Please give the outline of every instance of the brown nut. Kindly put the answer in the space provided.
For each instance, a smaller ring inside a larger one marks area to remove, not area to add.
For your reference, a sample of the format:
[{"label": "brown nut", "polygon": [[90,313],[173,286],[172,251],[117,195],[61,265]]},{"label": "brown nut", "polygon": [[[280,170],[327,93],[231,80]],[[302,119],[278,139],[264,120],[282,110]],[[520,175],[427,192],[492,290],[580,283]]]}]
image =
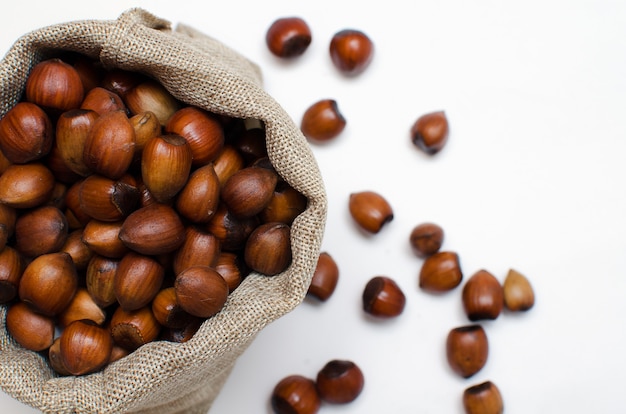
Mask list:
[{"label": "brown nut", "polygon": [[97,61],[83,55],[76,54],[71,57],[66,59],[67,63],[71,64],[78,73],[83,85],[83,89],[85,94],[92,89],[99,85],[106,71],[101,67]]},{"label": "brown nut", "polygon": [[330,42],[329,51],[331,60],[336,68],[342,73],[349,76],[355,76],[363,72],[370,64],[373,58],[374,46],[370,38],[363,31],[352,29],[344,29],[334,34]]},{"label": "brown nut", "polygon": [[213,268],[222,276],[229,286],[229,292],[234,291],[249,272],[249,270],[245,264],[241,255],[229,252],[221,252],[218,257]]},{"label": "brown nut", "polygon": [[57,119],[55,141],[60,155],[67,167],[80,176],[88,176],[93,171],[84,163],[84,150],[86,141],[93,126],[99,115],[94,111],[82,109],[70,110],[64,113]]},{"label": "brown nut", "polygon": [[230,141],[244,160],[246,165],[251,165],[258,159],[263,158],[268,156],[266,142],[265,138],[266,134],[264,126],[260,121],[253,119],[247,119],[243,121],[244,129]]},{"label": "brown nut", "polygon": [[265,168],[253,167],[248,167],[238,171],[231,176],[224,185],[221,191],[221,198],[232,214],[238,217],[245,218],[251,217],[261,212],[268,204],[273,196],[274,190],[278,181],[278,175],[273,171]]},{"label": "brown nut", "polygon": [[108,363],[113,345],[113,341],[111,335],[107,329],[99,326],[94,322],[89,320],[78,320],[69,324],[62,332],[60,336],[60,354],[63,366],[73,375],[84,375],[98,371]]},{"label": "brown nut", "polygon": [[88,135],[84,145],[83,159],[84,163],[89,169],[95,173],[114,180],[121,178],[127,171],[134,157],[135,141],[135,131],[124,111],[115,111],[102,114],[98,118],[94,123]]},{"label": "brown nut", "polygon": [[75,267],[79,271],[85,270],[94,253],[83,241],[83,231],[79,230],[75,230],[69,233],[65,243],[59,251],[68,253],[71,257]]},{"label": "brown nut", "polygon": [[321,404],[321,400],[314,381],[300,375],[291,375],[280,380],[274,388],[271,397],[271,404],[273,409],[276,414],[314,414],[319,411]]},{"label": "brown nut", "polygon": [[184,311],[182,307],[178,304],[174,287],[168,287],[159,291],[152,302],[151,307],[153,314],[158,322],[164,327],[174,329],[180,329],[188,325],[197,318]]},{"label": "brown nut", "polygon": [[54,319],[36,312],[24,302],[16,302],[9,307],[6,313],[6,329],[16,342],[26,349],[37,352],[45,350],[51,346],[54,340],[55,326]]},{"label": "brown nut", "polygon": [[148,111],[132,116],[129,120],[135,132],[135,159],[139,159],[142,155],[143,150],[147,142],[154,137],[161,135],[161,130],[162,128],[159,121],[154,113]]},{"label": "brown nut", "polygon": [[226,181],[236,172],[244,167],[244,160],[242,156],[233,145],[226,144],[222,149],[222,150],[218,155],[213,162],[213,167],[219,182],[221,188]]},{"label": "brown nut", "polygon": [[214,267],[220,254],[220,243],[216,236],[195,226],[188,226],[185,231],[185,239],[182,245],[174,253],[172,267],[175,275],[180,273],[189,267],[196,265]]},{"label": "brown nut", "polygon": [[384,225],[392,221],[394,217],[392,207],[384,197],[377,192],[369,191],[363,191],[350,194],[349,199],[349,212],[356,223],[364,230],[370,233],[376,234],[380,232]]},{"label": "brown nut", "polygon": [[530,309],[534,306],[535,298],[532,286],[526,277],[523,274],[511,268],[508,272],[503,285],[504,303],[507,309],[514,311],[526,311]]},{"label": "brown nut", "polygon": [[78,287],[78,280],[77,273],[70,255],[62,252],[40,255],[29,263],[23,272],[19,287],[19,296],[22,301],[30,305],[37,311],[48,316],[58,315],[69,305]]},{"label": "brown nut", "polygon": [[429,155],[434,155],[443,149],[448,140],[449,130],[448,121],[444,111],[437,111],[420,116],[413,125],[410,132],[413,144]]},{"label": "brown nut", "polygon": [[142,179],[147,188],[153,196],[159,202],[166,202],[173,198],[186,184],[191,170],[192,162],[192,154],[191,149],[188,143],[182,136],[169,134],[155,137],[151,139],[146,143],[142,154],[141,163]]},{"label": "brown nut", "polygon": [[119,259],[112,259],[97,255],[94,255],[88,264],[86,271],[86,287],[96,304],[103,308],[110,306],[117,303],[114,286],[116,273],[119,266]]},{"label": "brown nut", "polygon": [[410,235],[409,240],[412,249],[416,256],[424,258],[438,252],[443,244],[444,234],[443,229],[438,225],[434,223],[421,223],[413,228]]},{"label": "brown nut", "polygon": [[450,291],[456,287],[461,283],[463,276],[460,265],[458,253],[453,252],[438,252],[424,259],[419,275],[419,287],[423,290],[436,293]]},{"label": "brown nut", "polygon": [[55,180],[51,171],[43,165],[39,163],[31,163],[29,164],[14,164],[8,167],[6,171],[0,176],[0,203],[13,208],[32,208],[47,202],[51,196],[55,186]]},{"label": "brown nut", "polygon": [[469,387],[464,390],[462,400],[464,409],[466,414],[502,414],[504,411],[504,407],[502,397],[499,389],[492,381],[486,381]]},{"label": "brown nut", "polygon": [[484,367],[487,361],[488,353],[488,342],[486,334],[481,325],[469,325],[452,329],[449,333],[446,342],[446,354],[448,362],[453,371],[464,378],[468,378],[474,375]]},{"label": "brown nut", "polygon": [[137,72],[128,71],[118,68],[114,68],[107,71],[104,75],[101,81],[101,86],[106,89],[113,92],[119,96],[124,98],[129,91],[145,80],[143,76]]},{"label": "brown nut", "polygon": [[[106,222],[116,222],[122,220],[133,212],[139,200],[139,189],[120,180],[114,180],[95,174],[87,177],[82,181],[78,189],[78,196],[79,206],[73,207],[68,199],[68,206],[75,212],[81,212],[94,219]],[[68,191],[72,191],[71,187]]]},{"label": "brown nut", "polygon": [[202,318],[208,318],[219,312],[225,304],[229,293],[229,289],[227,283],[219,273],[213,269],[207,266],[193,266],[186,269],[177,275],[174,284],[177,301],[183,310],[192,315]]},{"label": "brown nut", "polygon": [[136,310],[149,304],[160,290],[165,276],[165,270],[158,261],[154,258],[138,254],[134,252],[129,252],[120,261],[114,280],[114,287],[115,295],[119,304],[124,310],[129,311]]},{"label": "brown nut", "polygon": [[324,401],[335,404],[345,404],[354,401],[362,392],[364,385],[364,378],[363,373],[357,364],[348,360],[330,360],[318,373],[316,379],[316,385],[320,398]]},{"label": "brown nut", "polygon": [[45,254],[59,251],[63,247],[68,236],[68,225],[67,220],[62,211],[55,207],[51,206],[42,206],[27,212],[18,217],[15,228],[15,248],[24,255],[30,257],[34,257]]},{"label": "brown nut", "polygon": [[391,318],[399,316],[403,312],[406,302],[406,298],[402,290],[393,279],[385,276],[376,276],[369,280],[364,289],[362,296],[362,305],[365,312],[370,315],[381,318]]},{"label": "brown nut", "polygon": [[106,315],[104,311],[93,299],[86,288],[78,288],[72,300],[66,308],[58,317],[58,322],[61,327],[66,327],[75,321],[82,320],[89,320],[101,326],[105,321]]},{"label": "brown nut", "polygon": [[273,276],[287,269],[291,263],[292,259],[290,232],[290,227],[283,223],[265,223],[258,226],[250,235],[246,243],[244,254],[245,263],[253,270],[267,276]]},{"label": "brown nut", "polygon": [[268,48],[273,55],[282,58],[294,58],[302,55],[308,48],[312,40],[312,36],[310,28],[306,22],[301,17],[284,17],[276,20],[271,24],[266,33],[266,43]]},{"label": "brown nut", "polygon": [[119,234],[123,225],[123,221],[107,222],[91,219],[85,226],[82,232],[82,241],[91,251],[99,255],[111,258],[121,258],[130,251],[119,238]]},{"label": "brown nut", "polygon": [[216,212],[206,226],[206,230],[213,234],[219,239],[222,249],[228,251],[237,251],[243,249],[249,236],[258,225],[259,221],[257,216],[246,218],[241,218],[235,217],[227,208],[223,202],[219,204]]},{"label": "brown nut", "polygon": [[166,88],[157,82],[152,80],[148,80],[138,84],[127,92],[124,97],[125,102],[132,115],[143,113],[149,111],[155,114],[161,125],[165,126],[170,117],[180,108],[180,103],[168,92]]},{"label": "brown nut", "polygon": [[217,210],[220,199],[220,184],[219,179],[211,163],[206,165],[197,169],[190,175],[188,180],[176,198],[176,209],[180,215],[195,223],[208,223]]},{"label": "brown nut", "polygon": [[310,141],[321,143],[330,141],[336,138],[345,129],[347,122],[339,108],[336,100],[332,99],[323,99],[316,102],[307,108],[302,117],[300,127],[302,132],[306,138]]},{"label": "brown nut", "polygon": [[130,351],[134,351],[144,344],[154,341],[158,337],[161,327],[152,312],[151,307],[147,306],[137,310],[131,311],[126,311],[120,307],[116,309],[111,319],[110,326],[110,331],[115,344]]},{"label": "brown nut", "polygon": [[95,111],[99,115],[103,115],[110,112],[121,111],[125,112],[126,108],[124,103],[120,96],[113,92],[102,87],[95,87],[88,92],[81,104],[80,109]]},{"label": "brown nut", "polygon": [[322,301],[326,301],[335,292],[339,277],[339,269],[335,260],[328,252],[321,252],[318,257],[318,260],[309,286],[307,292],[308,295],[316,298]]},{"label": "brown nut", "polygon": [[193,156],[193,165],[196,167],[201,166],[213,161],[218,155],[223,148],[225,139],[223,127],[217,116],[197,107],[187,106],[179,110],[170,117],[165,128],[166,132],[181,136],[187,140]]},{"label": "brown nut", "polygon": [[133,212],[125,219],[119,234],[120,240],[129,248],[141,254],[148,255],[158,255],[172,252],[179,248],[183,243],[185,238],[185,228],[180,218],[174,209],[164,204],[155,203],[139,209]]},{"label": "brown nut", "polygon": [[23,262],[21,257],[17,251],[11,247],[7,246],[2,250],[0,252],[0,304],[4,304],[8,303],[17,297],[19,285],[23,269]]},{"label": "brown nut", "polygon": [[267,205],[259,214],[259,216],[262,222],[282,222],[286,224],[291,225],[297,216],[303,212],[307,206],[308,200],[305,196],[283,181],[279,181],[276,186],[272,197]]},{"label": "brown nut", "polygon": [[62,376],[67,376],[71,374],[65,366],[61,357],[60,350],[60,344],[61,338],[57,337],[49,348],[48,351],[48,358],[50,365],[54,371],[58,374]]},{"label": "brown nut", "polygon": [[462,299],[464,310],[470,321],[486,320],[493,320],[497,318],[501,312],[504,306],[503,289],[498,280],[492,274],[485,270],[479,270],[468,279],[463,288],[462,295]]},{"label": "brown nut", "polygon": [[52,58],[41,62],[35,65],[32,69],[26,81],[25,90],[25,97],[28,102],[34,103],[44,108],[60,112],[78,108],[84,96],[84,89],[80,76],[74,67],[57,58]]},{"label": "brown nut", "polygon": [[40,159],[49,153],[53,145],[53,139],[54,127],[48,115],[37,105],[27,102],[19,102],[9,110],[6,114],[0,121],[0,150],[11,163],[23,164],[29,162]]}]

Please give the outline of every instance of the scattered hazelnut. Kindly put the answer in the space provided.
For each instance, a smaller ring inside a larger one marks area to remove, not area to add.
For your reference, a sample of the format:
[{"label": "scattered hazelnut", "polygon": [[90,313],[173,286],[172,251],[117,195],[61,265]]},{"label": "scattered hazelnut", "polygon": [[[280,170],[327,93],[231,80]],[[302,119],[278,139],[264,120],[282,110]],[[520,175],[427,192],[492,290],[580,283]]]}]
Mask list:
[{"label": "scattered hazelnut", "polygon": [[444,234],[443,229],[438,225],[434,223],[421,223],[413,228],[409,240],[411,246],[416,256],[424,258],[438,252],[443,244]]},{"label": "scattered hazelnut", "polygon": [[290,375],[278,382],[273,391],[271,397],[271,404],[275,414],[314,414],[319,411],[321,404],[321,400],[317,390],[315,382],[313,380],[300,375]]},{"label": "scattered hazelnut", "polygon": [[332,37],[329,49],[331,60],[336,68],[342,73],[349,76],[355,76],[363,72],[370,64],[373,58],[374,46],[370,38],[363,32],[359,30],[350,29],[346,29],[338,32]]},{"label": "scattered hazelnut", "polygon": [[339,108],[336,100],[332,99],[324,99],[316,102],[307,108],[302,117],[301,122],[301,130],[305,137],[314,142],[327,142],[332,140],[338,136],[344,129],[347,123]]},{"label": "scattered hazelnut", "polygon": [[526,311],[532,308],[535,300],[532,286],[526,277],[522,274],[514,269],[510,269],[506,277],[503,285],[504,303],[507,309],[514,311]]},{"label": "scattered hazelnut", "polygon": [[393,221],[393,211],[391,206],[385,198],[377,192],[369,191],[363,191],[350,194],[349,199],[349,210],[352,217],[360,227],[370,233],[376,234],[382,229],[385,224]]},{"label": "scattered hazelnut", "polygon": [[364,385],[364,377],[362,371],[354,362],[346,360],[330,360],[318,373],[316,379],[316,385],[320,398],[324,401],[335,404],[345,404],[354,401],[362,392]]},{"label": "scattered hazelnut", "polygon": [[406,298],[401,289],[393,279],[385,276],[377,276],[369,280],[366,285],[362,295],[363,308],[365,312],[376,317],[387,318],[392,318],[398,316],[403,312],[406,302]]},{"label": "scattered hazelnut", "polygon": [[463,394],[463,404],[466,414],[502,414],[504,411],[502,396],[497,386],[492,381],[486,381],[466,388]]},{"label": "scattered hazelnut", "polygon": [[446,353],[448,362],[453,371],[464,378],[468,378],[472,376],[482,369],[487,362],[488,352],[488,342],[486,334],[482,326],[478,325],[470,325],[452,329],[448,335],[446,343]]},{"label": "scattered hazelnut", "polygon": [[311,31],[308,25],[302,18],[296,17],[286,17],[277,19],[273,22],[267,31],[266,36],[266,43],[271,53],[280,58],[294,58],[303,54],[309,46],[312,40],[312,36]]},{"label": "scattered hazelnut", "polygon": [[463,276],[460,265],[458,254],[454,252],[438,252],[424,259],[419,275],[419,287],[426,291],[433,292],[444,292],[452,290],[461,283]]},{"label": "scattered hazelnut", "polygon": [[463,288],[462,295],[462,300],[464,309],[470,321],[474,321],[486,319],[493,320],[497,318],[501,312],[504,305],[503,296],[503,289],[499,282],[492,274],[485,270],[479,270],[468,279]]},{"label": "scattered hazelnut", "polygon": [[338,282],[339,276],[339,269],[336,262],[328,252],[321,252],[319,255],[317,264],[309,287],[307,292],[309,296],[315,297],[321,301],[326,301],[334,292]]},{"label": "scattered hazelnut", "polygon": [[421,116],[416,120],[411,129],[411,137],[414,144],[429,155],[434,155],[443,149],[448,139],[449,130],[448,121],[444,111],[438,111],[427,114]]}]

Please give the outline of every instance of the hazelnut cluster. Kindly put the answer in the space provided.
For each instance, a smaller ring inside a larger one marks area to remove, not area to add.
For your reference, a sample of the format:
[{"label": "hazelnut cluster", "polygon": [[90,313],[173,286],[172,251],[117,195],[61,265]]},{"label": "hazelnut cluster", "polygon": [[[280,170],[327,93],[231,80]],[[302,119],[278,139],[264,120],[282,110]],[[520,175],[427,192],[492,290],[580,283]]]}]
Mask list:
[{"label": "hazelnut cluster", "polygon": [[106,70],[92,59],[76,54],[60,54],[36,64],[27,78],[23,98],[0,119],[0,303],[8,305],[6,328],[22,347],[48,355],[51,366],[59,375],[81,375],[95,372],[152,340],[189,341],[204,320],[221,311],[231,293],[252,270],[271,277],[285,270],[291,263],[290,225],[305,208],[308,200],[280,177],[268,159],[262,122],[222,116],[182,102],[148,75],[116,69]]}]

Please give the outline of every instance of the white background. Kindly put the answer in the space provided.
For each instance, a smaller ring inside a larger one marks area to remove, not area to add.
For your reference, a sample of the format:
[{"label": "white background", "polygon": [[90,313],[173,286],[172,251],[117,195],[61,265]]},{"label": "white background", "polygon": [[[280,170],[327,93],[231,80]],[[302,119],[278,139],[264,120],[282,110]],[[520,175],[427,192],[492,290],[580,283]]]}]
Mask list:
[{"label": "white background", "polygon": [[[266,89],[297,121],[308,106],[321,98],[335,98],[348,123],[344,133],[329,145],[313,147],[328,189],[329,213],[323,248],[335,258],[341,270],[337,292],[323,305],[309,299],[291,313],[267,327],[240,359],[210,413],[271,413],[268,403],[272,387],[284,376],[295,373],[312,377],[331,358],[351,359],[363,369],[367,385],[359,399],[346,406],[324,405],[319,413],[462,413],[461,394],[466,387],[488,379],[500,386],[507,413],[621,413],[626,405],[626,351],[626,185],[626,3],[621,1],[437,1],[368,3],[361,1],[228,1],[217,2],[149,1],[13,1],[3,4],[0,49],[2,55],[21,34],[42,26],[76,19],[114,19],[127,8],[140,6],[175,23],[184,22],[220,40],[258,63],[264,72]],[[502,314],[498,320],[484,324],[491,345],[486,368],[467,381],[453,374],[445,360],[444,339],[451,328],[469,323],[461,310],[460,289],[436,297],[419,290],[417,277],[422,261],[411,254],[407,238],[413,226],[425,221],[440,223],[446,233],[443,249],[457,251],[466,278],[483,267],[502,280],[511,266],[527,276],[536,290],[536,307],[523,315]],[[331,65],[327,49],[333,33],[345,28],[363,29],[375,42],[375,57],[369,69],[356,79],[345,79]],[[286,63],[270,55],[264,43],[265,31],[276,18],[292,15],[303,17],[313,29],[313,43],[302,58]],[[393,276],[408,297],[405,311],[397,320],[378,322],[364,316],[359,298],[366,282],[374,275]],[[346,209],[349,193],[362,190],[378,191],[392,203],[396,218],[376,236],[367,236],[355,227]],[[451,128],[449,143],[436,157],[428,157],[411,145],[408,131],[418,115],[445,109]],[[0,392],[1,412],[22,414],[36,412]]]}]

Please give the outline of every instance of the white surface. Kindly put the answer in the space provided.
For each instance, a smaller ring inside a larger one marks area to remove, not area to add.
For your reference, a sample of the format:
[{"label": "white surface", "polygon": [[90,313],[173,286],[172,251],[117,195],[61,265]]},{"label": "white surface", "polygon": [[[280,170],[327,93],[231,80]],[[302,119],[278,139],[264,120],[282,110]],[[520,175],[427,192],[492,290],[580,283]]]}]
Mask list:
[{"label": "white surface", "polygon": [[[626,3],[617,1],[440,1],[378,2],[376,7],[361,1],[281,1],[245,2],[232,0],[220,2],[117,1],[113,2],[27,1],[4,3],[0,48],[3,55],[17,37],[40,26],[76,19],[114,19],[125,9],[138,5],[173,22],[185,22],[235,48],[262,66],[267,89],[297,121],[311,102],[328,97],[336,99],[349,124],[344,132],[333,144],[313,147],[326,182],[329,199],[328,224],[323,246],[338,262],[341,274],[337,290],[326,304],[306,301],[293,312],[267,327],[240,359],[210,413],[270,413],[268,402],[272,387],[284,376],[297,373],[312,377],[331,358],[353,359],[365,371],[366,387],[357,401],[345,406],[324,405],[320,413],[462,413],[460,397],[466,387],[490,378],[501,388],[507,413],[619,413],[626,404],[625,302],[626,288],[626,163]],[[413,226],[424,221],[437,221],[447,233],[443,249],[458,251],[465,277],[484,267],[502,280],[511,266],[528,276],[536,290],[536,306],[524,315],[503,314],[498,320],[484,324],[491,344],[487,367],[467,381],[454,375],[445,362],[444,342],[449,329],[468,323],[461,310],[460,289],[439,297],[427,294],[417,288],[417,275],[422,262],[411,254],[407,237]],[[349,27],[363,30],[375,41],[375,58],[368,71],[356,79],[345,79],[332,68],[326,48],[334,32]],[[282,63],[268,53],[264,43],[265,31],[275,18],[297,14],[309,22],[315,39],[306,54],[294,62]],[[378,273],[392,276],[407,294],[406,311],[396,320],[378,323],[362,315],[360,297],[365,282]],[[367,189],[381,192],[395,208],[395,219],[377,236],[367,237],[353,225],[347,211],[348,193]],[[440,109],[447,112],[451,130],[448,146],[436,157],[427,157],[411,145],[407,131],[420,114]],[[1,412],[21,414],[35,412],[0,392]]]}]

